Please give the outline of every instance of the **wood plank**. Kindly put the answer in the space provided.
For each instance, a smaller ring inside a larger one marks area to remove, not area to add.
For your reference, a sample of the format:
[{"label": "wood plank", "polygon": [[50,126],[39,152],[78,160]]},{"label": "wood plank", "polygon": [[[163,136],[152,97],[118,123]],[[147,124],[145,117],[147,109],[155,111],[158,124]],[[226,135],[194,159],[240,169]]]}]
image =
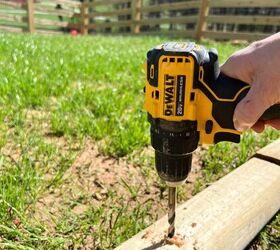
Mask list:
[{"label": "wood plank", "polygon": [[[57,9],[57,5],[59,5],[55,3],[43,2],[39,3],[37,2],[34,4],[35,8],[42,8]],[[62,8],[57,10],[59,10],[67,12],[68,10],[68,12],[72,12],[72,14],[75,10],[75,12],[79,10],[80,6],[74,7],[76,6],[71,6],[63,4],[59,4],[61,7]]]},{"label": "wood plank", "polygon": [[222,8],[231,7],[240,7],[238,8],[245,7],[279,7],[280,5],[280,0],[264,0],[266,1],[260,0],[246,0],[248,1],[240,0],[211,0],[210,2],[210,6],[213,7],[224,7]]},{"label": "wood plank", "polygon": [[171,10],[181,10],[197,8],[200,6],[200,1],[196,1],[198,0],[194,1],[183,2],[173,3],[158,4],[154,5],[146,6],[141,7],[140,11],[143,12],[157,12]]},{"label": "wood plank", "polygon": [[181,37],[194,38],[195,36],[195,30],[177,30],[173,31],[144,31],[138,34],[140,35],[157,36],[177,37]]},{"label": "wood plank", "polygon": [[59,16],[72,17],[74,14],[74,12],[72,11],[60,9],[51,8],[46,6],[42,7],[35,6],[34,10],[35,14],[43,14],[47,15],[52,14]]},{"label": "wood plank", "polygon": [[170,250],[175,249],[182,250],[189,249],[208,249],[215,250],[226,249],[231,250],[244,249],[273,216],[276,214],[280,207],[280,167],[275,164],[258,159],[253,158],[194,197],[177,208],[176,227],[176,236],[182,239],[182,246],[178,247],[166,244],[164,238],[167,232],[168,224],[167,216],[163,217],[151,226],[139,233],[123,244],[116,248],[116,250],[157,249],[166,249]]},{"label": "wood plank", "polygon": [[184,17],[163,18],[159,18],[143,19],[140,22],[141,25],[147,25],[152,24],[150,25],[159,24],[167,24],[165,23],[172,24],[180,24],[195,23],[197,22],[198,16],[186,16]]},{"label": "wood plank", "polygon": [[209,0],[201,0],[201,5],[200,7],[198,20],[196,30],[196,40],[200,41],[199,40],[201,39],[203,31],[207,30],[206,29],[206,17],[209,13]]},{"label": "wood plank", "polygon": [[34,33],[35,32],[34,15],[34,4],[33,0],[27,0],[27,8],[28,24],[28,30],[30,33]]},{"label": "wood plank", "polygon": [[64,27],[68,27],[69,25],[69,23],[67,22],[56,21],[47,19],[35,18],[35,23],[41,25],[51,26]]},{"label": "wood plank", "polygon": [[237,39],[251,41],[259,40],[269,36],[271,34],[254,33],[236,32],[227,32],[209,31],[204,31],[202,34],[203,37],[212,39],[223,40],[228,40]]},{"label": "wood plank", "polygon": [[13,32],[18,33],[23,32],[23,28],[14,27],[8,26],[0,25],[0,31],[11,32]]},{"label": "wood plank", "polygon": [[38,29],[37,28],[36,33],[46,35],[61,35],[66,34],[64,32],[60,31],[45,30]]},{"label": "wood plank", "polygon": [[256,157],[268,160],[276,163],[280,165],[280,139],[277,140],[265,147],[261,149],[257,152]]},{"label": "wood plank", "polygon": [[104,5],[110,5],[115,4],[128,3],[132,1],[130,0],[108,0],[104,1],[102,0],[98,0],[100,1],[89,2],[88,5],[90,7],[94,7]]},{"label": "wood plank", "polygon": [[128,9],[123,9],[111,11],[95,12],[90,13],[89,16],[90,17],[96,17],[105,16],[103,17],[111,16],[115,16],[126,15],[131,14],[131,10],[130,8]]},{"label": "wood plank", "polygon": [[280,25],[280,17],[278,16],[251,16],[231,15],[222,15],[224,16],[218,15],[211,15],[205,18],[208,23],[213,23],[240,24],[244,24],[263,25]]},{"label": "wood plank", "polygon": [[17,22],[21,22],[26,19],[26,17],[14,15],[10,15],[2,14],[0,12],[0,19],[2,20],[9,21],[13,22],[11,21]]},{"label": "wood plank", "polygon": [[46,3],[50,3],[59,4],[64,5],[62,4],[74,7],[79,7],[81,4],[81,2],[74,1],[70,0],[44,0],[39,2],[43,2],[44,4]]},{"label": "wood plank", "polygon": [[133,20],[131,27],[131,32],[134,34],[138,34],[140,31],[140,27],[139,22],[141,19],[141,14],[140,10],[142,5],[142,0],[132,0],[131,6],[132,14],[132,22]]},{"label": "wood plank", "polygon": [[83,4],[81,6],[81,16],[80,20],[81,26],[81,32],[83,35],[87,35],[88,34],[89,24],[89,19],[88,15],[89,13],[88,0],[84,0]]},{"label": "wood plank", "polygon": [[21,8],[22,6],[22,4],[20,3],[12,2],[8,2],[4,0],[0,0],[0,5],[9,6],[10,7]]},{"label": "wood plank", "polygon": [[133,21],[115,21],[117,22],[112,22],[96,23],[92,23],[88,25],[89,30],[90,29],[99,28],[121,27],[131,26],[132,22]]}]

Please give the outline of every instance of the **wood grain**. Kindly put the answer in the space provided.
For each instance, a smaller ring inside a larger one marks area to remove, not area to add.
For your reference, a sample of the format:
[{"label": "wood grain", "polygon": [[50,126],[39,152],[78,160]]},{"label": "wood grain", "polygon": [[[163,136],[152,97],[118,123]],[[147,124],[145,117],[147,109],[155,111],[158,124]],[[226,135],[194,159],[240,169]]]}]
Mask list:
[{"label": "wood grain", "polygon": [[255,157],[256,157],[272,162],[277,164],[280,165],[280,139],[277,140],[267,146],[263,148],[258,151]]},{"label": "wood grain", "polygon": [[176,221],[176,235],[183,240],[183,244],[180,248],[174,245],[166,245],[164,238],[168,227],[167,218],[166,216],[159,220],[154,224],[141,232],[115,249],[119,250],[135,249],[181,249],[219,250],[224,249],[231,250],[244,249],[248,244],[274,215],[280,209],[280,166],[260,159],[253,158],[243,165],[189,200],[178,207]]}]

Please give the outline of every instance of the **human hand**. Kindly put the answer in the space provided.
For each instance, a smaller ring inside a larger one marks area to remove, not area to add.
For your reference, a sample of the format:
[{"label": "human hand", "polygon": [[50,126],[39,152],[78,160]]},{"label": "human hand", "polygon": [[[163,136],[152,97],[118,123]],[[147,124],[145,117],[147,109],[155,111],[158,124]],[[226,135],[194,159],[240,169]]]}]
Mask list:
[{"label": "human hand", "polygon": [[253,129],[257,132],[262,132],[266,124],[268,124],[275,128],[280,130],[280,119],[277,119],[265,121],[258,120],[265,110],[276,103],[280,103],[280,32],[263,40],[253,43],[247,47],[233,54],[221,67],[221,71],[225,74],[233,78],[239,79],[252,85],[246,97],[239,102],[235,110],[233,119],[235,127],[238,131],[243,131],[251,127]]}]

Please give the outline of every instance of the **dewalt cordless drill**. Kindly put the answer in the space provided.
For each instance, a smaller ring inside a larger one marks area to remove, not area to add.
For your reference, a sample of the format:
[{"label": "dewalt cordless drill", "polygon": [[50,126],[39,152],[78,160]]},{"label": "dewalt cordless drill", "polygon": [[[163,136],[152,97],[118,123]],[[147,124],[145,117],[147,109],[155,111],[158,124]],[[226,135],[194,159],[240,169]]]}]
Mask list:
[{"label": "dewalt cordless drill", "polygon": [[[148,113],[148,119],[150,123],[151,143],[155,151],[155,163],[158,174],[169,185],[169,211],[168,218],[170,226],[168,232],[168,237],[173,237],[175,230],[174,224],[175,218],[176,186],[185,182],[191,168],[192,158],[192,152],[201,144],[215,144],[222,141],[228,141],[238,143],[240,139],[240,133],[234,129],[233,116],[234,110],[239,101],[246,95],[250,88],[248,84],[220,73],[217,49],[209,49],[191,42],[170,42],[158,46],[148,51],[146,65],[146,84],[144,88],[145,96],[145,109]],[[280,104],[276,104],[265,112],[260,119],[266,119],[280,118]]]}]

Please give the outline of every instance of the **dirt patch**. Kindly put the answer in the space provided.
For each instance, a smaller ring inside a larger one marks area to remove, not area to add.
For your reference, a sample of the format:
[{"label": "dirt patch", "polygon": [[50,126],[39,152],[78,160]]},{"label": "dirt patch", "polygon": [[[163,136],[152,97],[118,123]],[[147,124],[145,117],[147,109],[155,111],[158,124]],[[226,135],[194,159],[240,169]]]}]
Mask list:
[{"label": "dirt patch", "polygon": [[[55,225],[53,222],[53,217],[60,218],[67,208],[76,214],[83,214],[90,206],[99,207],[108,197],[110,192],[114,191],[121,197],[127,197],[128,200],[133,198],[132,190],[129,190],[130,187],[136,189],[139,194],[145,193],[144,177],[138,167],[133,166],[127,163],[127,161],[123,159],[117,159],[101,156],[98,152],[97,148],[91,140],[86,140],[83,151],[79,154],[71,168],[66,171],[61,181],[61,185],[58,187],[52,187],[44,193],[42,197],[38,201],[35,208],[35,217],[52,229]],[[148,190],[151,196],[156,196],[157,188]],[[141,199],[141,194],[140,196],[136,198]]]},{"label": "dirt patch", "polygon": [[[81,152],[76,158],[73,165],[66,171],[59,185],[49,187],[38,200],[33,211],[35,218],[46,226],[49,232],[55,232],[57,223],[62,218],[67,210],[81,217],[91,207],[97,208],[102,206],[106,202],[110,201],[110,196],[119,197],[128,201],[133,205],[134,201],[140,203],[151,199],[153,204],[151,209],[151,213],[161,216],[166,213],[167,205],[167,190],[163,191],[157,180],[158,176],[154,173],[148,177],[143,174],[145,172],[142,167],[137,165],[128,163],[128,159],[117,159],[100,155],[96,145],[89,139],[87,139]],[[189,176],[189,181],[187,185],[187,196],[190,197],[192,192],[190,187],[194,185],[195,177],[199,175],[199,169],[197,157],[194,157],[194,162],[192,172]],[[150,155],[154,151],[151,149],[144,149],[145,154]],[[148,166],[153,170],[154,166]]]}]

